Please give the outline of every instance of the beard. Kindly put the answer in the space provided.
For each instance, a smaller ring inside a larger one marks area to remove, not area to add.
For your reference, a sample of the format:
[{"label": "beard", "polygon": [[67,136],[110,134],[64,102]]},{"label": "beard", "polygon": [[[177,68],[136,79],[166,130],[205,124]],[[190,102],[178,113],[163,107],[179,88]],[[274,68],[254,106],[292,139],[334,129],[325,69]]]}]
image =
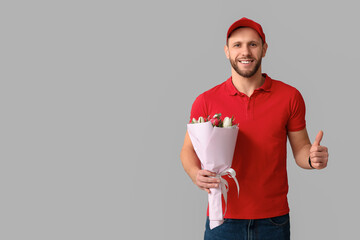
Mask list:
[{"label": "beard", "polygon": [[230,61],[231,65],[236,72],[241,76],[245,78],[249,78],[253,76],[258,70],[261,65],[262,58],[260,56],[260,60],[256,62],[256,64],[253,69],[243,71],[242,69],[241,71],[237,64],[238,61],[236,60],[232,60],[230,57]]}]

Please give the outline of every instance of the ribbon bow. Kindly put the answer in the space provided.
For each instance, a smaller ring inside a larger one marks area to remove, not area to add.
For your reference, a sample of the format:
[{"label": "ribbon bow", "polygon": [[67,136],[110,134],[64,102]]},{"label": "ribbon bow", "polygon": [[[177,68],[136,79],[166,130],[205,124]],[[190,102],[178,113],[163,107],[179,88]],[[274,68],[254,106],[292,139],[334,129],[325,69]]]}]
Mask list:
[{"label": "ribbon bow", "polygon": [[227,210],[227,192],[229,191],[229,187],[228,183],[224,178],[223,180],[222,176],[228,175],[229,177],[234,179],[235,183],[236,183],[238,196],[239,196],[239,186],[238,182],[236,178],[236,173],[234,169],[230,168],[229,168],[225,170],[216,175],[216,178],[219,178],[220,180],[222,194],[224,198],[225,204],[225,211],[223,215],[224,217]]}]

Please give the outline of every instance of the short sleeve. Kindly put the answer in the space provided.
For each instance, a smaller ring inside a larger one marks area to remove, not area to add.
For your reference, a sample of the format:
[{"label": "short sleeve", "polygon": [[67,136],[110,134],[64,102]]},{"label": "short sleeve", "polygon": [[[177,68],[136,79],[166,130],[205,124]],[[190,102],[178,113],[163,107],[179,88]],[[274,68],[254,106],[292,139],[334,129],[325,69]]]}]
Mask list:
[{"label": "short sleeve", "polygon": [[296,90],[294,95],[291,100],[290,105],[290,115],[287,124],[287,131],[299,131],[305,128],[306,124],[305,116],[306,110],[305,103],[303,98],[301,94],[298,90]]},{"label": "short sleeve", "polygon": [[204,94],[200,94],[195,100],[192,106],[191,111],[189,124],[193,118],[197,119],[201,116],[205,118],[206,116],[207,118],[207,112],[206,105],[204,97]]}]

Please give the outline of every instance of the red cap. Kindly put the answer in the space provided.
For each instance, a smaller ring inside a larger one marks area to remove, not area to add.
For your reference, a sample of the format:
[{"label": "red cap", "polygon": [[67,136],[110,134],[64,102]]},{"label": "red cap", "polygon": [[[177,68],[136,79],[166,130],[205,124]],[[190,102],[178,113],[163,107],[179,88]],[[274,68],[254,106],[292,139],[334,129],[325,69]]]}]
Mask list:
[{"label": "red cap", "polygon": [[228,30],[227,35],[227,41],[232,32],[236,29],[240,27],[249,27],[257,31],[263,41],[263,43],[266,43],[265,39],[265,35],[262,29],[261,25],[254,21],[250,19],[244,17],[239,20],[233,23]]}]

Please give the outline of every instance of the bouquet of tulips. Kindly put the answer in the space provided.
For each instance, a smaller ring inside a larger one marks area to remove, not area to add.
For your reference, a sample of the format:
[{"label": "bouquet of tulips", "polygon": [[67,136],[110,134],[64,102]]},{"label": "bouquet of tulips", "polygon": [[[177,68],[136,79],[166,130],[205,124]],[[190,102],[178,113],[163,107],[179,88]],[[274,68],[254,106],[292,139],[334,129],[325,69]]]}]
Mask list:
[{"label": "bouquet of tulips", "polygon": [[233,121],[234,117],[230,118],[229,117],[225,117],[223,121],[221,118],[221,113],[217,113],[219,114],[215,114],[211,119],[209,115],[205,120],[203,117],[199,117],[199,119],[197,120],[194,118],[193,118],[191,123],[203,123],[209,121],[211,122],[214,127],[221,127],[228,128],[233,127]]},{"label": "bouquet of tulips", "polygon": [[[228,185],[227,181],[221,177],[227,175],[232,178],[233,178],[237,186],[238,194],[239,192],[239,186],[236,177],[235,171],[231,168],[238,132],[238,126],[233,123],[234,118],[225,117],[224,119],[221,118],[221,114],[219,113],[210,118],[209,116],[205,118],[200,116],[198,120],[193,118],[191,123],[187,124],[187,129],[195,151],[199,159],[200,159],[202,168],[216,173],[218,177],[221,181],[218,188],[212,188],[211,192],[208,196],[209,210],[210,229],[217,227],[223,223],[223,218],[226,212]],[[225,207],[225,211],[223,214],[222,201],[222,196],[224,197]]]}]

